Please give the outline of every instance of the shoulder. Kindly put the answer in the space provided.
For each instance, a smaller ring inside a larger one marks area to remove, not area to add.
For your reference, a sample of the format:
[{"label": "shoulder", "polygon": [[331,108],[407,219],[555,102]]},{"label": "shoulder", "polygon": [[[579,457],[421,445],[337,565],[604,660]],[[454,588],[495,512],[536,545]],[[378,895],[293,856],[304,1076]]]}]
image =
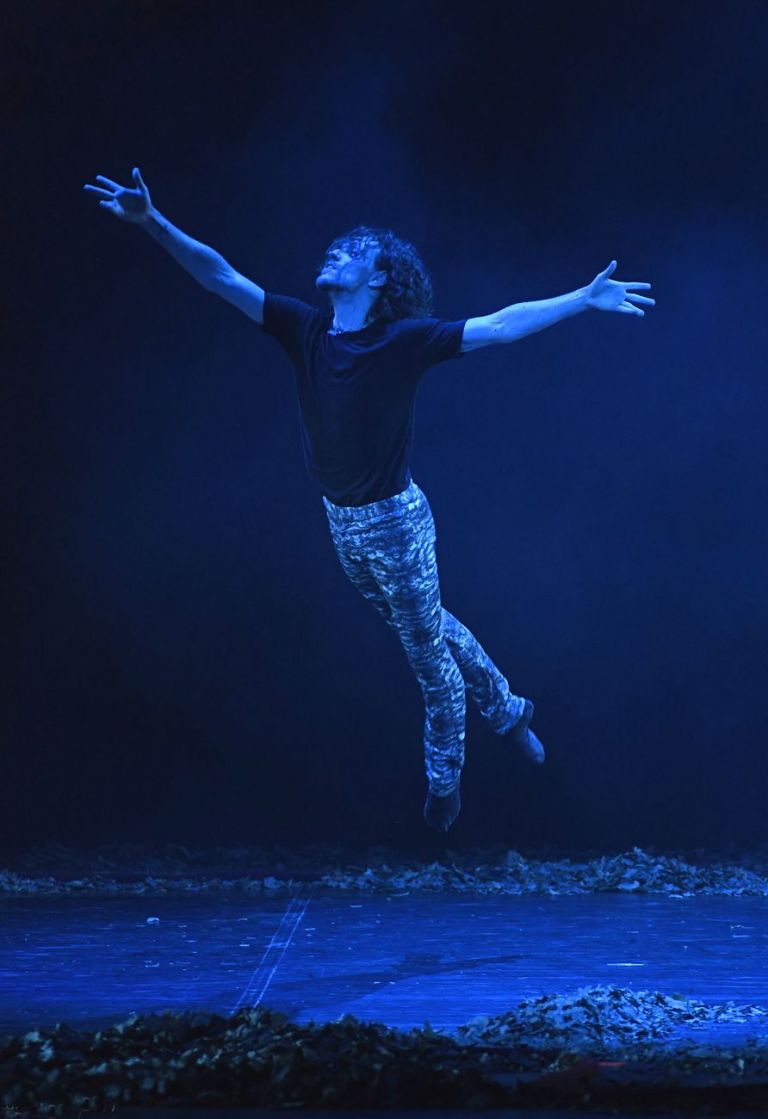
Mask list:
[{"label": "shoulder", "polygon": [[396,320],[389,325],[393,326],[408,332],[422,333],[427,332],[432,332],[445,326],[452,326],[458,323],[464,324],[465,319],[455,320],[449,320],[441,317],[433,316],[423,317],[407,318]]},{"label": "shoulder", "polygon": [[272,311],[322,317],[323,313],[318,308],[295,297],[266,290],[264,294],[265,309],[268,305]]},{"label": "shoulder", "polygon": [[268,333],[282,325],[291,325],[308,327],[320,321],[326,317],[319,309],[295,297],[271,291],[264,291],[263,329]]},{"label": "shoulder", "polygon": [[464,328],[467,319],[451,320],[431,316],[398,320],[392,324],[397,335],[420,351],[429,360],[438,360],[460,355]]}]

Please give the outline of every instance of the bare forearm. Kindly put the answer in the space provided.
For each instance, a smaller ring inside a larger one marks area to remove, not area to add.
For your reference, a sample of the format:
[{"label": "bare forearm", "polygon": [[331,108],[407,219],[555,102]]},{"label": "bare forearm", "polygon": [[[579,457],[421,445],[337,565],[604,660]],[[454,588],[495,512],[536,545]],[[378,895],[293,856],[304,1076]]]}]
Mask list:
[{"label": "bare forearm", "polygon": [[496,313],[494,317],[499,323],[499,341],[510,342],[541,330],[587,309],[587,290],[583,288],[566,294],[548,299],[511,305]]},{"label": "bare forearm", "polygon": [[221,254],[207,245],[190,237],[177,228],[156,209],[152,207],[140,224],[150,236],[166,249],[174,259],[204,287],[210,289],[221,278],[232,273],[233,269]]}]

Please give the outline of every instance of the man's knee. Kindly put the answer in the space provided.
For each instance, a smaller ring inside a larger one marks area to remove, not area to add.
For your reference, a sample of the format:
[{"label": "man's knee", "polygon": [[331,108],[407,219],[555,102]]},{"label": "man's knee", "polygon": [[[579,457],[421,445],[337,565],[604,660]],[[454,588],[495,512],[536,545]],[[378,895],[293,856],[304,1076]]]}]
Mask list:
[{"label": "man's knee", "polygon": [[422,658],[433,659],[437,650],[444,642],[442,631],[433,626],[412,626],[407,628],[400,627],[400,635],[404,646],[417,657]]},{"label": "man's knee", "polygon": [[458,668],[443,636],[430,632],[421,640],[403,639],[403,644],[410,663],[418,676],[428,681],[444,679],[454,668],[458,673]]}]

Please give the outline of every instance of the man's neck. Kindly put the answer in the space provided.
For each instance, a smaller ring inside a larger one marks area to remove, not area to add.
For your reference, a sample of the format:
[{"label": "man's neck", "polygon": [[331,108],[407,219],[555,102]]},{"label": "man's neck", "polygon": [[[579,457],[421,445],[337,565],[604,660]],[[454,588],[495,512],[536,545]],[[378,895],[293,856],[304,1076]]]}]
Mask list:
[{"label": "man's neck", "polygon": [[360,330],[370,324],[368,320],[372,304],[369,300],[360,301],[354,297],[350,299],[344,297],[344,293],[334,293],[331,299],[334,311],[332,323],[332,328],[337,331],[352,332]]}]

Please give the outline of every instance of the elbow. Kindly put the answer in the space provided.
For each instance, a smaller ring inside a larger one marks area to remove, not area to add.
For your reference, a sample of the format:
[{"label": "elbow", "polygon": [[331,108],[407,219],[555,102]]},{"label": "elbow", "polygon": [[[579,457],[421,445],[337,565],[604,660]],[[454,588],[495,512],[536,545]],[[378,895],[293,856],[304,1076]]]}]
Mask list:
[{"label": "elbow", "polygon": [[218,269],[211,273],[209,273],[200,278],[200,282],[206,290],[215,294],[221,294],[222,291],[234,282],[234,273],[230,271]]}]

